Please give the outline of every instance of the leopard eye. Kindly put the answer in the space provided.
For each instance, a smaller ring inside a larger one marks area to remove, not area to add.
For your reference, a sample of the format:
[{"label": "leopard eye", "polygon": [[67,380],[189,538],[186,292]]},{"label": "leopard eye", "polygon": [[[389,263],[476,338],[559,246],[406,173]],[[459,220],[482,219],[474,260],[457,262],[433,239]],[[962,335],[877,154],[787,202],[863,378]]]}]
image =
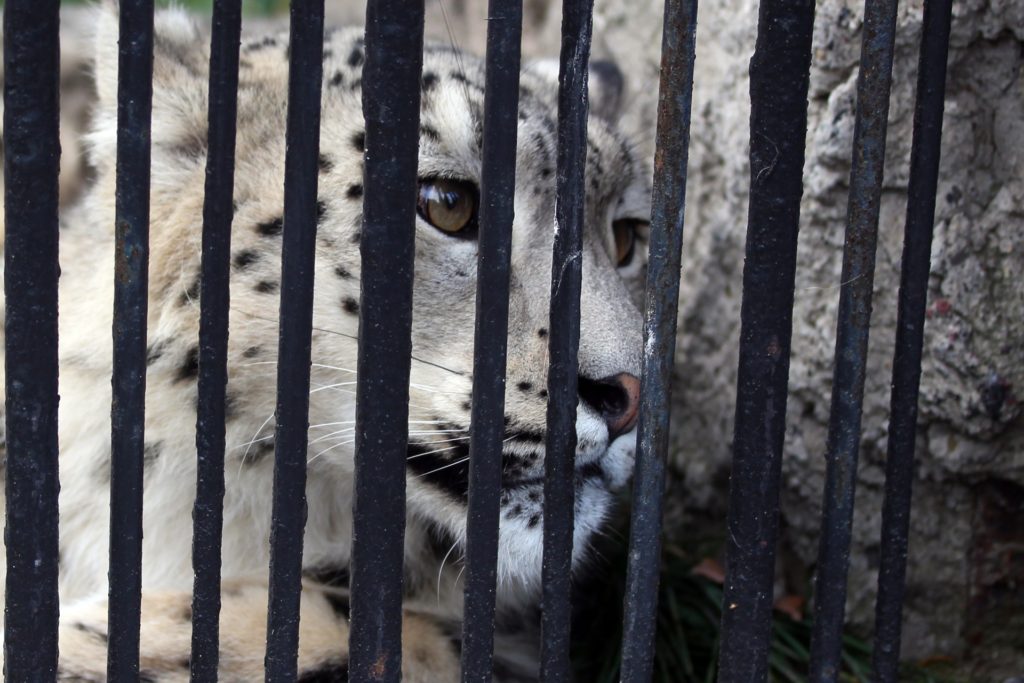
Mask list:
[{"label": "leopard eye", "polygon": [[615,257],[616,267],[626,267],[632,262],[635,250],[638,228],[647,223],[637,219],[621,219],[613,222],[612,226],[615,246]]},{"label": "leopard eye", "polygon": [[436,228],[448,234],[463,237],[470,237],[475,234],[477,222],[477,191],[474,184],[464,181],[435,178],[421,180],[419,185],[417,211],[422,218]]}]

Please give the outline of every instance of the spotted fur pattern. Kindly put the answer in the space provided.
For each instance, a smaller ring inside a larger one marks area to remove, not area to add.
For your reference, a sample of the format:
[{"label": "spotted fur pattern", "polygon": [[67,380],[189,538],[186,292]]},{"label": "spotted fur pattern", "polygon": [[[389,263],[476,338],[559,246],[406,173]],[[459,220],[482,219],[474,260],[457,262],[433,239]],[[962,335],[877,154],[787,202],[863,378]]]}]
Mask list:
[{"label": "spotted fur pattern", "polygon": [[[158,12],[155,44],[143,575],[142,680],[185,681],[189,662],[192,504],[194,499],[201,228],[206,148],[208,38],[184,12]],[[246,39],[241,47],[232,252],[224,517],[221,681],[252,681],[262,676],[270,521],[281,249],[288,51],[286,34]],[[302,682],[347,680],[347,574],[351,534],[354,397],[359,305],[362,172],[366,143],[361,105],[362,30],[332,31],[325,37],[308,470],[299,668]],[[105,670],[110,458],[110,388],[116,114],[117,16],[101,8],[93,18],[95,99],[83,145],[93,176],[82,198],[62,212],[60,316],[61,681],[100,681]],[[439,231],[417,218],[408,467],[403,680],[440,682],[457,680],[463,575],[477,244]],[[520,92],[497,599],[496,681],[536,678],[536,621],[540,582],[542,485],[545,434],[548,306],[555,207],[557,84],[547,67],[526,67]],[[638,372],[642,321],[634,301],[644,271],[642,248],[628,266],[616,267],[612,220],[648,217],[648,183],[627,142],[608,119],[593,115],[589,124],[579,372],[588,379]],[[456,179],[478,185],[482,168],[483,61],[445,46],[427,46],[421,83],[419,177]],[[611,440],[606,422],[582,400],[577,412],[575,568],[587,565],[589,542],[612,509],[614,493],[631,474],[635,432]],[[595,99],[593,109],[614,118],[606,99]]]}]

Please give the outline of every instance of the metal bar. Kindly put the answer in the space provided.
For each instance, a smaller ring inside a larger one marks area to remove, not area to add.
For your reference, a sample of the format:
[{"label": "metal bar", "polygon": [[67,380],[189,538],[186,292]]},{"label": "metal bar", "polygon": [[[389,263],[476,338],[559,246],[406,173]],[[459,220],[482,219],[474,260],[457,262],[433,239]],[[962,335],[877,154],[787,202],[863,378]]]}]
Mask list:
[{"label": "metal bar", "polygon": [[6,583],[4,621],[5,680],[11,681],[55,680],[57,667],[58,585],[58,275],[59,69],[59,2],[55,0],[8,0],[4,8],[4,109],[3,134],[6,242],[5,247],[6,481]]},{"label": "metal bar", "polygon": [[413,272],[424,10],[423,0],[375,0],[368,2],[363,73],[363,112],[366,124],[361,271],[361,290],[357,389],[353,542],[351,565],[350,681],[399,681],[401,677],[401,642],[405,507],[405,464],[407,456]]},{"label": "metal bar", "polygon": [[718,680],[722,683],[766,681],[775,553],[778,527],[778,495],[785,424],[795,268],[807,118],[807,96],[814,10],[814,0],[763,0],[760,5],[757,41],[750,68],[751,116],[750,166],[751,180],[743,295],[735,425],[728,526],[727,561]]},{"label": "metal bar", "polygon": [[847,220],[839,306],[829,428],[826,451],[827,465],[815,593],[809,681],[837,681],[841,663],[842,634],[861,427],[862,409],[871,314],[878,221],[883,176],[897,5],[896,0],[868,0],[865,6]]},{"label": "metal bar", "polygon": [[197,482],[193,518],[193,543],[192,552],[194,576],[190,670],[191,681],[216,681],[218,662],[223,506],[229,295],[230,253],[241,14],[241,0],[215,0],[213,11],[208,99],[208,148],[204,199],[197,425],[196,430],[197,460]]},{"label": "metal bar", "polygon": [[272,520],[270,539],[271,551],[265,677],[267,682],[290,683],[296,680],[303,537],[306,515],[305,493],[313,304],[315,242],[317,223],[318,163],[323,50],[324,0],[292,0],[290,17],[288,107],[287,113],[279,341]]},{"label": "metal bar", "polygon": [[476,300],[476,318],[471,425],[466,554],[467,564],[462,643],[462,683],[492,683],[492,671],[497,557],[501,483],[511,243],[514,208],[517,140],[522,0],[490,0],[488,11],[484,128]]},{"label": "metal bar", "polygon": [[665,4],[652,212],[645,311],[645,337],[641,391],[626,590],[621,682],[642,683],[652,680],[661,544],[662,497],[665,480],[665,461],[668,445],[672,371],[674,365],[690,126],[697,13],[697,0],[667,0]]},{"label": "metal bar", "polygon": [[575,483],[574,471],[576,442],[575,422],[578,399],[578,359],[582,265],[588,103],[587,82],[592,26],[593,0],[566,0],[563,5],[558,104],[558,133],[556,203],[556,229],[553,248],[550,309],[547,432],[545,459],[542,580],[542,633],[541,680],[547,683],[567,683],[572,680],[569,653],[571,624],[571,575],[573,546]]},{"label": "metal bar", "polygon": [[897,682],[914,462],[914,451],[926,303],[943,119],[946,76],[952,0],[929,0],[924,7],[923,33],[920,52],[909,182],[906,227],[898,305],[897,332],[893,368],[885,492],[883,507],[880,562],[873,661],[874,680],[883,683]]},{"label": "metal bar", "polygon": [[107,672],[110,681],[130,681],[138,678],[141,589],[143,490],[143,469],[147,334],[150,188],[150,145],[153,51],[153,0],[125,0],[120,3],[119,38],[115,234],[115,258],[111,430],[110,547],[108,621],[109,634]]}]

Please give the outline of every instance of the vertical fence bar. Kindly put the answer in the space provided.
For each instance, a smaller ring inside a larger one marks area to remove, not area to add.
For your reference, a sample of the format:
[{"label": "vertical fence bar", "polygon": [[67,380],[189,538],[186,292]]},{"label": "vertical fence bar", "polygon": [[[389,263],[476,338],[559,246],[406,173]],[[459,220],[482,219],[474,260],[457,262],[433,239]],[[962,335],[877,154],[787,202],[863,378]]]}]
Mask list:
[{"label": "vertical fence bar", "polygon": [[809,681],[836,681],[840,669],[843,622],[861,426],[862,408],[870,322],[879,211],[884,164],[897,4],[896,0],[867,0],[864,16],[849,197],[839,308],[826,461],[827,465],[816,581]]},{"label": "vertical fence bar", "polygon": [[127,682],[138,678],[141,589],[143,468],[147,335],[150,184],[150,140],[152,96],[153,38],[153,0],[124,0],[120,3],[116,183],[114,312],[113,317],[113,369],[112,373],[110,527],[108,679]]},{"label": "vertical fence bar", "polygon": [[504,419],[505,376],[508,327],[510,259],[515,190],[522,0],[489,0],[488,13],[484,127],[476,301],[476,319],[472,401],[466,555],[467,562],[462,647],[462,683],[491,683],[492,677],[493,642]]},{"label": "vertical fence bar", "polygon": [[630,537],[629,563],[627,572],[621,682],[642,683],[652,680],[661,546],[660,540],[665,460],[668,446],[671,382],[675,351],[693,79],[697,0],[667,0],[665,4],[650,244],[645,311],[645,338]]},{"label": "vertical fence bar", "polygon": [[874,681],[893,683],[898,680],[902,607],[904,594],[919,388],[928,279],[939,163],[952,0],[931,0],[925,3],[922,40],[920,52],[909,182],[906,227],[898,305],[897,332],[893,368],[885,492],[883,507],[880,562],[873,661]]},{"label": "vertical fence bar", "polygon": [[366,124],[363,213],[361,249],[361,291],[357,388],[353,547],[351,564],[350,681],[400,681],[405,502],[405,460],[407,455],[412,298],[424,9],[423,0],[371,0],[367,6],[365,62],[363,68],[363,111]]},{"label": "vertical fence bar", "polygon": [[587,83],[592,25],[593,0],[566,0],[563,5],[558,104],[558,133],[556,203],[556,229],[553,248],[549,332],[549,356],[546,452],[545,458],[542,580],[543,584],[541,680],[547,683],[568,683],[571,679],[569,652],[571,621],[571,573],[574,520],[574,470],[576,442],[575,422],[578,399],[578,352],[580,329],[580,309],[588,104]]},{"label": "vertical fence bar", "polygon": [[193,561],[194,577],[190,671],[192,681],[216,681],[218,665],[219,626],[224,482],[225,425],[228,331],[230,253],[241,12],[241,0],[215,0],[213,11],[208,99],[208,144],[204,200],[197,426],[197,482],[193,518]]},{"label": "vertical fence bar", "polygon": [[271,551],[265,677],[267,682],[290,683],[296,680],[303,537],[306,515],[305,495],[315,249],[317,216],[318,164],[323,47],[324,0],[292,0],[290,16],[288,105],[287,115],[279,343],[272,523],[270,539]]},{"label": "vertical fence bar", "polygon": [[6,583],[4,621],[5,681],[55,680],[57,665],[58,592],[58,324],[58,179],[60,152],[59,135],[59,2],[55,0],[8,0],[4,8],[4,108],[3,135],[6,239],[5,244],[6,483]]},{"label": "vertical fence bar", "polygon": [[763,0],[760,5],[757,42],[750,66],[751,117],[750,161],[751,176],[738,375],[728,526],[727,561],[718,680],[722,683],[766,681],[775,554],[778,525],[778,496],[786,410],[795,268],[807,115],[807,96],[814,10],[814,0]]}]

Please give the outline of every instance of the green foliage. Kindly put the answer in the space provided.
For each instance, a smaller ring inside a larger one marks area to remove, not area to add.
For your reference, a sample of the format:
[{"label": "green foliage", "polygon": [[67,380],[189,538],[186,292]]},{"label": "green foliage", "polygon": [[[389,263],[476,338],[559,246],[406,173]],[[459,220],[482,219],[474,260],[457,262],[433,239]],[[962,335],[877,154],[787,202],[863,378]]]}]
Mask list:
[{"label": "green foliage", "polygon": [[[693,574],[694,559],[677,545],[666,544],[660,580],[653,683],[712,683],[716,680],[721,616],[722,586],[708,578]],[[598,683],[619,683],[622,631],[623,580],[626,574],[626,542],[621,536],[609,539],[603,551],[604,580],[595,580],[580,587],[577,595],[587,597],[575,624],[573,656],[577,680]],[[775,611],[772,626],[772,643],[769,655],[769,679],[775,683],[802,683],[807,680],[810,655],[811,623],[797,620]],[[871,647],[868,641],[849,633],[843,639],[841,682],[846,683],[869,683]],[[934,671],[932,666],[906,665],[900,677],[907,683],[954,683],[952,679]],[[694,546],[708,545],[705,539],[696,541]]]}]

